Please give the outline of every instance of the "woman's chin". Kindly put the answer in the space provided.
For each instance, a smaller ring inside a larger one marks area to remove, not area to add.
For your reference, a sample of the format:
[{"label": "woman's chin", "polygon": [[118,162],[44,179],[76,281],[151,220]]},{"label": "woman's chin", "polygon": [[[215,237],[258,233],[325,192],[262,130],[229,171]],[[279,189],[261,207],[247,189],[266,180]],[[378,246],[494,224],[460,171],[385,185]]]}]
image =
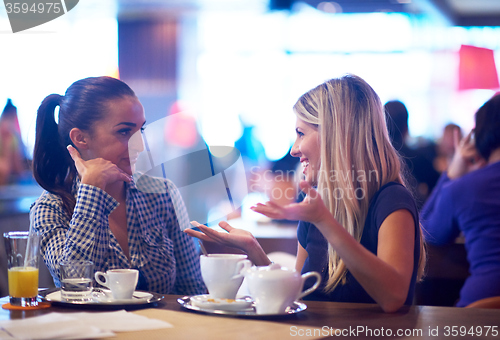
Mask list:
[{"label": "woman's chin", "polygon": [[311,186],[314,187],[318,186],[317,185],[317,179],[312,177],[313,176],[306,176],[304,180]]},{"label": "woman's chin", "polygon": [[128,175],[131,176],[133,176],[134,169],[133,165],[132,167],[130,166],[124,166],[119,168]]}]

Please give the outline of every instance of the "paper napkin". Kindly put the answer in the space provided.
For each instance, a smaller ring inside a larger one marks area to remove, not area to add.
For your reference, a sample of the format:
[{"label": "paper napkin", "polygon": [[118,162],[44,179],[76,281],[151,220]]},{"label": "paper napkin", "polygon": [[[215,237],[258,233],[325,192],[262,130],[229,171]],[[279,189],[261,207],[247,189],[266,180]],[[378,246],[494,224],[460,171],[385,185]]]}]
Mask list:
[{"label": "paper napkin", "polygon": [[119,311],[88,313],[89,312],[69,313],[51,313],[31,318],[0,321],[0,339],[83,339],[100,338],[114,336],[114,332],[149,330],[174,327],[169,323],[164,321],[149,318],[128,312],[124,310]]}]

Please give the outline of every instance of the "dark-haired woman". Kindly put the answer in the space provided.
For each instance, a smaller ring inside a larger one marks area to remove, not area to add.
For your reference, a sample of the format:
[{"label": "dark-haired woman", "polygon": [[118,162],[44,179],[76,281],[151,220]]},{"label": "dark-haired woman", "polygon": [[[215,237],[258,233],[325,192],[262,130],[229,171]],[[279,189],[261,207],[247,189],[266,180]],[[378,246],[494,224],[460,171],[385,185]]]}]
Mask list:
[{"label": "dark-haired woman", "polygon": [[435,245],[441,245],[452,242],[462,231],[464,235],[470,274],[461,290],[457,306],[462,307],[481,299],[500,295],[500,95],[496,95],[484,104],[476,113],[476,125],[474,131],[459,142],[459,130],[455,131],[455,154],[447,170],[442,176],[422,211],[422,221],[426,234],[426,242]]},{"label": "dark-haired woman", "polygon": [[[95,270],[104,271],[115,268],[136,268],[140,271],[138,289],[161,293],[200,294],[206,291],[201,276],[198,255],[193,241],[181,231],[189,222],[186,210],[178,191],[170,181],[146,176],[141,176],[141,189],[137,187],[132,176],[134,164],[143,148],[140,132],[146,122],[143,107],[134,93],[125,83],[111,77],[94,77],[80,80],[72,84],[63,96],[53,94],[45,98],[38,110],[33,164],[35,180],[46,190],[31,208],[31,227],[42,232],[41,248],[43,257],[54,279],[56,286],[60,286],[59,263],[64,260],[89,260],[95,263]],[[55,122],[55,109],[59,105],[59,120]]]}]

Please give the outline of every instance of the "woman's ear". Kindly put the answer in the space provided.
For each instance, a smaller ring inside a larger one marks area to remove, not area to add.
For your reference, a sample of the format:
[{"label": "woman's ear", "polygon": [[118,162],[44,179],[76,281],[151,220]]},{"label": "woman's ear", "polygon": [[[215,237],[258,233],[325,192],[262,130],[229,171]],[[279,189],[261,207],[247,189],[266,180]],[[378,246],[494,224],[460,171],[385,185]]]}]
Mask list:
[{"label": "woman's ear", "polygon": [[81,130],[77,128],[74,128],[70,130],[69,136],[74,145],[79,151],[81,150],[85,150],[89,148],[88,141],[88,135]]}]

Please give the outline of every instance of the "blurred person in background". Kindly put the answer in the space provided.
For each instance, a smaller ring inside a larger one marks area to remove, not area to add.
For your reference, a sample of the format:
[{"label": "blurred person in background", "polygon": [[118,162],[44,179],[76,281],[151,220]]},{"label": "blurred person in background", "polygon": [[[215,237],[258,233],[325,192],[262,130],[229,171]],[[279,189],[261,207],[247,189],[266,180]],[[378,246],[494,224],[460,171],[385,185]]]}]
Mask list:
[{"label": "blurred person in background", "polygon": [[447,170],[450,163],[455,153],[455,134],[457,130],[459,135],[459,140],[463,139],[463,135],[461,129],[458,125],[450,123],[445,126],[443,130],[443,133],[437,144],[437,155],[433,163],[436,170],[440,173],[442,173]]},{"label": "blurred person in background", "polygon": [[17,113],[17,109],[13,104],[9,98],[0,117],[0,185],[12,184],[18,182],[28,169],[28,163],[26,158],[25,149],[22,139]]},{"label": "blurred person in background", "polygon": [[[272,201],[254,206],[252,210],[274,219],[298,220],[298,247],[296,270],[303,272],[316,271],[322,274],[322,284],[306,299],[346,302],[378,303],[385,312],[397,311],[402,306],[412,304],[415,285],[422,272],[425,259],[417,209],[414,199],[406,187],[401,171],[401,162],[389,139],[382,104],[377,94],[363,79],[352,75],[331,79],[302,95],[294,106],[296,117],[296,140],[291,150],[291,155],[300,159],[305,177],[299,186],[307,196],[302,202],[280,205]],[[188,234],[206,241],[216,242],[243,250],[256,265],[269,265],[271,262],[253,235],[244,230],[233,228],[225,221],[218,224],[228,232],[219,232],[193,221],[193,225],[202,231],[184,230]]]},{"label": "blurred person in background", "polygon": [[240,118],[243,130],[241,137],[235,141],[235,146],[239,151],[244,161],[246,167],[250,168],[254,166],[265,166],[268,161],[265,155],[265,151],[263,146],[257,137],[255,133],[255,126],[247,124]]},{"label": "blurred person in background", "polygon": [[[60,261],[86,260],[93,261],[96,272],[119,268],[134,268],[139,270],[139,281],[136,289],[160,293],[189,294],[201,294],[207,292],[201,277],[198,253],[192,240],[180,230],[190,226],[185,206],[177,189],[171,180],[142,175],[137,184],[132,176],[139,153],[144,150],[142,133],[145,122],[144,109],[132,89],[122,81],[109,77],[92,77],[77,81],[68,88],[64,96],[53,94],[46,97],[40,105],[37,115],[33,168],[35,179],[46,190],[33,205],[30,212],[31,227],[41,233],[41,254],[53,277],[56,286],[60,287]],[[58,122],[55,118],[55,108],[59,106]]]},{"label": "blurred person in background", "polygon": [[436,154],[434,144],[412,147],[408,145],[409,132],[408,123],[409,116],[406,106],[400,101],[388,101],[384,106],[387,116],[387,124],[392,144],[406,162],[407,168],[411,175],[408,180],[410,185],[414,188],[415,193],[417,197],[417,203],[420,208],[423,204],[434,187],[439,177],[439,173],[434,169],[433,160]]},{"label": "blurred person in background", "polygon": [[500,296],[500,95],[496,95],[484,104],[475,114],[475,129],[463,139],[459,139],[459,130],[455,128],[455,154],[446,172],[442,174],[434,190],[422,210],[422,221],[426,240],[429,244],[441,245],[453,242],[462,231],[464,235],[470,274],[461,290],[457,306],[464,307],[475,301],[489,297]]}]

